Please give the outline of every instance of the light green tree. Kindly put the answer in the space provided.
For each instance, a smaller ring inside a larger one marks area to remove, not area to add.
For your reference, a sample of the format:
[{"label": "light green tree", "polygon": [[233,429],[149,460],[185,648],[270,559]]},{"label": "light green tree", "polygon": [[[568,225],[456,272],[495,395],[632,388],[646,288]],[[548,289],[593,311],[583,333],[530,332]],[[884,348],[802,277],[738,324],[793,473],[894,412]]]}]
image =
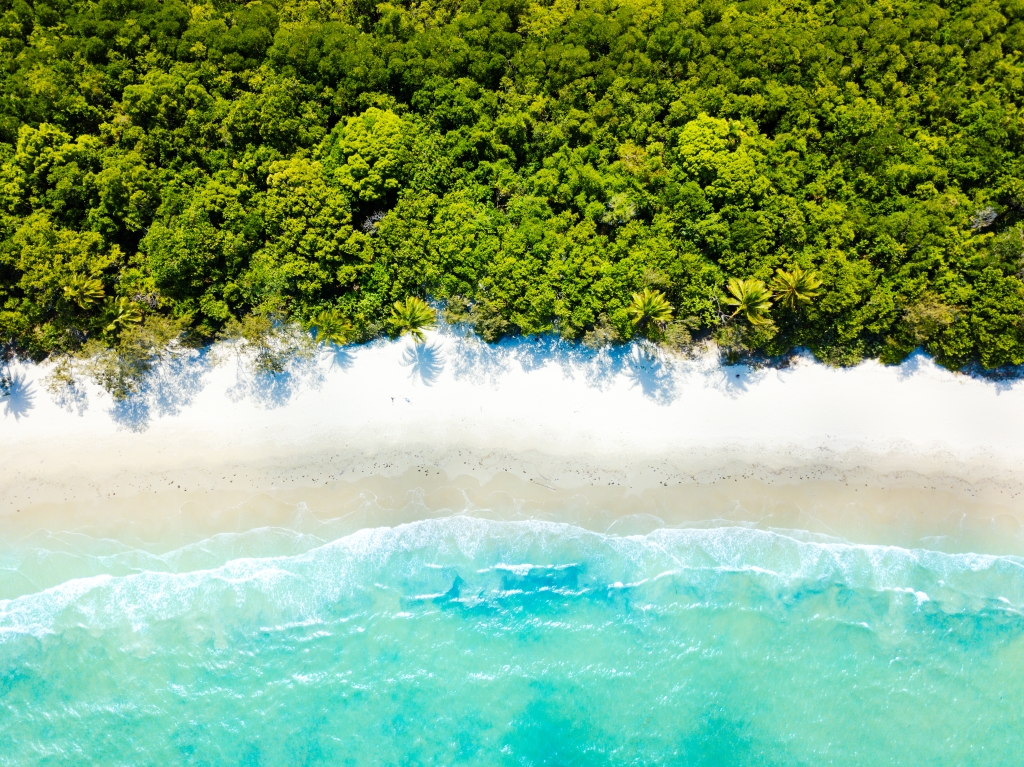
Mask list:
[{"label": "light green tree", "polygon": [[[9,254],[15,259],[14,266],[19,273],[18,288],[24,298],[20,310],[33,322],[39,322],[53,310],[47,307],[57,307],[69,299],[65,287],[88,287],[89,277],[82,277],[84,283],[76,286],[75,281],[78,276],[101,274],[120,255],[116,246],[105,252],[102,237],[94,232],[78,232],[55,225],[45,214],[35,214],[27,217],[8,242]],[[87,304],[92,308],[101,296]],[[82,293],[81,297],[88,303],[89,297]]]},{"label": "light green tree", "polygon": [[101,281],[81,274],[76,274],[69,277],[63,287],[64,298],[75,304],[80,308],[84,310],[88,309],[104,297],[104,289]]},{"label": "light green tree", "polygon": [[399,336],[406,334],[412,335],[415,343],[421,343],[425,341],[424,330],[428,329],[434,325],[436,318],[434,310],[421,299],[411,296],[403,302],[398,300],[394,303],[389,321],[394,335]]},{"label": "light green tree", "polygon": [[660,323],[666,323],[672,320],[673,308],[661,291],[647,287],[643,291],[632,294],[632,300],[627,309],[633,327],[644,335],[649,337],[657,331]]},{"label": "light green tree", "polygon": [[336,309],[327,309],[319,312],[311,319],[307,326],[313,333],[314,341],[319,345],[331,344],[342,346],[350,340],[353,329],[351,323],[347,322]]},{"label": "light green tree", "polygon": [[701,114],[679,129],[677,141],[680,171],[689,179],[698,184],[707,199],[717,205],[738,204],[745,207],[770,192],[771,182],[758,168],[759,154],[751,137],[747,136],[741,123]]},{"label": "light green tree", "polygon": [[778,269],[770,287],[777,303],[791,310],[798,306],[810,304],[812,299],[817,296],[821,282],[816,273],[812,271],[806,273],[800,266],[795,266],[789,271]]},{"label": "light green tree", "polygon": [[758,325],[769,321],[768,312],[771,306],[771,294],[762,281],[758,279],[744,279],[730,278],[727,288],[730,296],[725,299],[725,303],[736,307],[735,311],[729,316],[734,317],[741,314],[753,325]]},{"label": "light green tree", "polygon": [[295,298],[308,305],[323,300],[324,290],[338,284],[349,286],[368,266],[370,252],[364,252],[366,237],[352,229],[349,204],[342,189],[331,183],[320,163],[300,158],[272,163],[267,181],[268,190],[258,209],[264,224],[267,238],[266,245],[254,255],[245,281],[254,295],[264,300],[281,295]]},{"label": "light green tree", "polygon": [[338,183],[349,191],[353,199],[365,201],[381,200],[389,191],[398,190],[404,181],[409,160],[410,128],[401,117],[390,111],[372,107],[361,114],[348,118],[338,125],[325,141],[321,151],[325,168],[333,172]]}]

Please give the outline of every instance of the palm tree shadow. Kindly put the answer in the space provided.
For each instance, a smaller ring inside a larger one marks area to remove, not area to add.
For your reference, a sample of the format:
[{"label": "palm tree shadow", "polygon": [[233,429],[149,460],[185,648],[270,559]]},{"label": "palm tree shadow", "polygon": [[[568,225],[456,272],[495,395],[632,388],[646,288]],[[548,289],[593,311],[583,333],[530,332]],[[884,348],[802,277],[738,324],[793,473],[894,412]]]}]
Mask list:
[{"label": "palm tree shadow", "polygon": [[624,357],[622,364],[622,372],[633,385],[640,388],[644,396],[660,404],[669,404],[675,398],[677,383],[672,371],[660,356],[635,345]]},{"label": "palm tree shadow", "polygon": [[17,373],[11,376],[7,394],[0,399],[4,405],[4,416],[11,416],[16,420],[21,420],[34,406],[35,393],[32,389],[30,384],[26,382],[24,374]]},{"label": "palm tree shadow", "polygon": [[673,369],[652,345],[646,342],[625,344],[600,348],[591,348],[576,342],[564,340],[553,334],[538,336],[506,338],[496,343],[486,343],[466,332],[455,333],[455,351],[451,358],[455,379],[495,380],[517,366],[526,372],[556,364],[568,377],[582,376],[588,386],[603,390],[613,386],[618,376],[623,375],[647,397],[661,404],[670,403],[677,394],[678,380]]},{"label": "palm tree shadow", "polygon": [[728,396],[734,398],[738,397],[750,391],[752,387],[764,380],[772,369],[768,367],[755,367],[743,364],[729,365],[723,364],[716,373],[715,387]]},{"label": "palm tree shadow", "polygon": [[329,350],[327,356],[330,361],[330,367],[335,367],[343,371],[350,369],[354,361],[354,356],[350,348],[341,346],[331,345]]},{"label": "palm tree shadow", "polygon": [[440,345],[432,341],[428,343],[415,344],[412,348],[406,348],[403,353],[401,363],[402,365],[410,368],[410,378],[416,378],[429,387],[436,382],[444,368],[445,360]]}]

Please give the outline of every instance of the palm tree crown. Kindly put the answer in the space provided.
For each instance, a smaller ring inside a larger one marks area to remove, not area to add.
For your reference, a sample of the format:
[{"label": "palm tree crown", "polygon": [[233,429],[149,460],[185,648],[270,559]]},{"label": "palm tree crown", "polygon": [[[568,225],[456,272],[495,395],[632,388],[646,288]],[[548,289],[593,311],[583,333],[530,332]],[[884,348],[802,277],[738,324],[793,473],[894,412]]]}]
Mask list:
[{"label": "palm tree crown", "polygon": [[632,326],[648,332],[652,323],[661,323],[671,321],[673,308],[662,292],[647,287],[643,291],[632,294],[632,302],[627,308],[627,313],[630,314]]},{"label": "palm tree crown", "polygon": [[71,276],[63,288],[64,297],[76,304],[82,309],[86,309],[103,298],[104,294],[103,286],[100,280],[77,274]]},{"label": "palm tree crown", "polygon": [[737,307],[731,317],[741,314],[753,325],[761,324],[769,321],[767,313],[771,305],[771,294],[760,279],[741,279],[731,278],[728,283],[728,291],[731,296],[725,299],[725,303]]},{"label": "palm tree crown", "polygon": [[390,318],[390,322],[396,335],[403,335],[407,333],[412,336],[416,343],[422,343],[425,339],[424,330],[433,326],[436,320],[435,312],[423,300],[416,297],[410,296],[404,302],[398,301],[394,303]]},{"label": "palm tree crown", "polygon": [[350,338],[352,327],[350,323],[346,322],[340,314],[335,309],[320,310],[307,325],[313,332],[315,342],[322,345],[329,343],[339,346],[346,344]]},{"label": "palm tree crown", "polygon": [[813,298],[817,296],[821,282],[815,272],[805,272],[798,266],[794,266],[790,272],[778,268],[776,275],[772,281],[771,288],[774,293],[777,302],[788,309],[793,309],[800,305],[809,304]]},{"label": "palm tree crown", "polygon": [[129,325],[139,323],[142,318],[141,310],[126,297],[108,298],[104,304],[104,315],[103,322],[105,323],[104,332],[111,333],[117,330],[122,330]]}]

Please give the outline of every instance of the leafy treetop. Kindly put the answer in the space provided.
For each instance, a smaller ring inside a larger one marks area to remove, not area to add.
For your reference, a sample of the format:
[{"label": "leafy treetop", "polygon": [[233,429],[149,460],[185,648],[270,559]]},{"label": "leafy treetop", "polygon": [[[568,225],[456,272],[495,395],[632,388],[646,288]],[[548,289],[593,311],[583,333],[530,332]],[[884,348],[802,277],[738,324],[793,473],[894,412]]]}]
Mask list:
[{"label": "leafy treetop", "polygon": [[280,317],[301,321],[327,343],[366,339],[397,328],[395,303],[432,297],[475,326],[483,338],[556,331],[565,338],[612,341],[659,332],[669,314],[636,306],[658,295],[676,319],[663,330],[675,339],[712,331],[722,323],[722,302],[737,308],[729,333],[745,328],[744,348],[773,355],[804,345],[828,363],[849,364],[871,355],[894,363],[922,345],[947,366],[1024,364],[1024,154],[1022,150],[1024,7],[1018,0],[869,0],[730,2],[719,0],[464,0],[448,3],[239,0],[0,0],[0,345],[34,358],[152,341],[180,331],[197,343]]}]

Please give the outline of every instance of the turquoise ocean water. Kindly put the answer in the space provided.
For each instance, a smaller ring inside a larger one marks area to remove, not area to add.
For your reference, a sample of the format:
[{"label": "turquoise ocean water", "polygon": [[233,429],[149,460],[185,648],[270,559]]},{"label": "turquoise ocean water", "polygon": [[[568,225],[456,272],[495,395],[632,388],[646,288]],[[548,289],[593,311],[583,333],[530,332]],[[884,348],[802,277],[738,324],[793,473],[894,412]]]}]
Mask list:
[{"label": "turquoise ocean water", "polygon": [[226,535],[161,554],[76,535],[38,536],[0,550],[0,765],[206,765],[1018,765],[1024,760],[1024,559],[840,543],[797,533],[740,528],[662,529],[643,536],[604,535],[561,523],[492,521],[462,516],[350,533],[333,540],[278,529]]}]

